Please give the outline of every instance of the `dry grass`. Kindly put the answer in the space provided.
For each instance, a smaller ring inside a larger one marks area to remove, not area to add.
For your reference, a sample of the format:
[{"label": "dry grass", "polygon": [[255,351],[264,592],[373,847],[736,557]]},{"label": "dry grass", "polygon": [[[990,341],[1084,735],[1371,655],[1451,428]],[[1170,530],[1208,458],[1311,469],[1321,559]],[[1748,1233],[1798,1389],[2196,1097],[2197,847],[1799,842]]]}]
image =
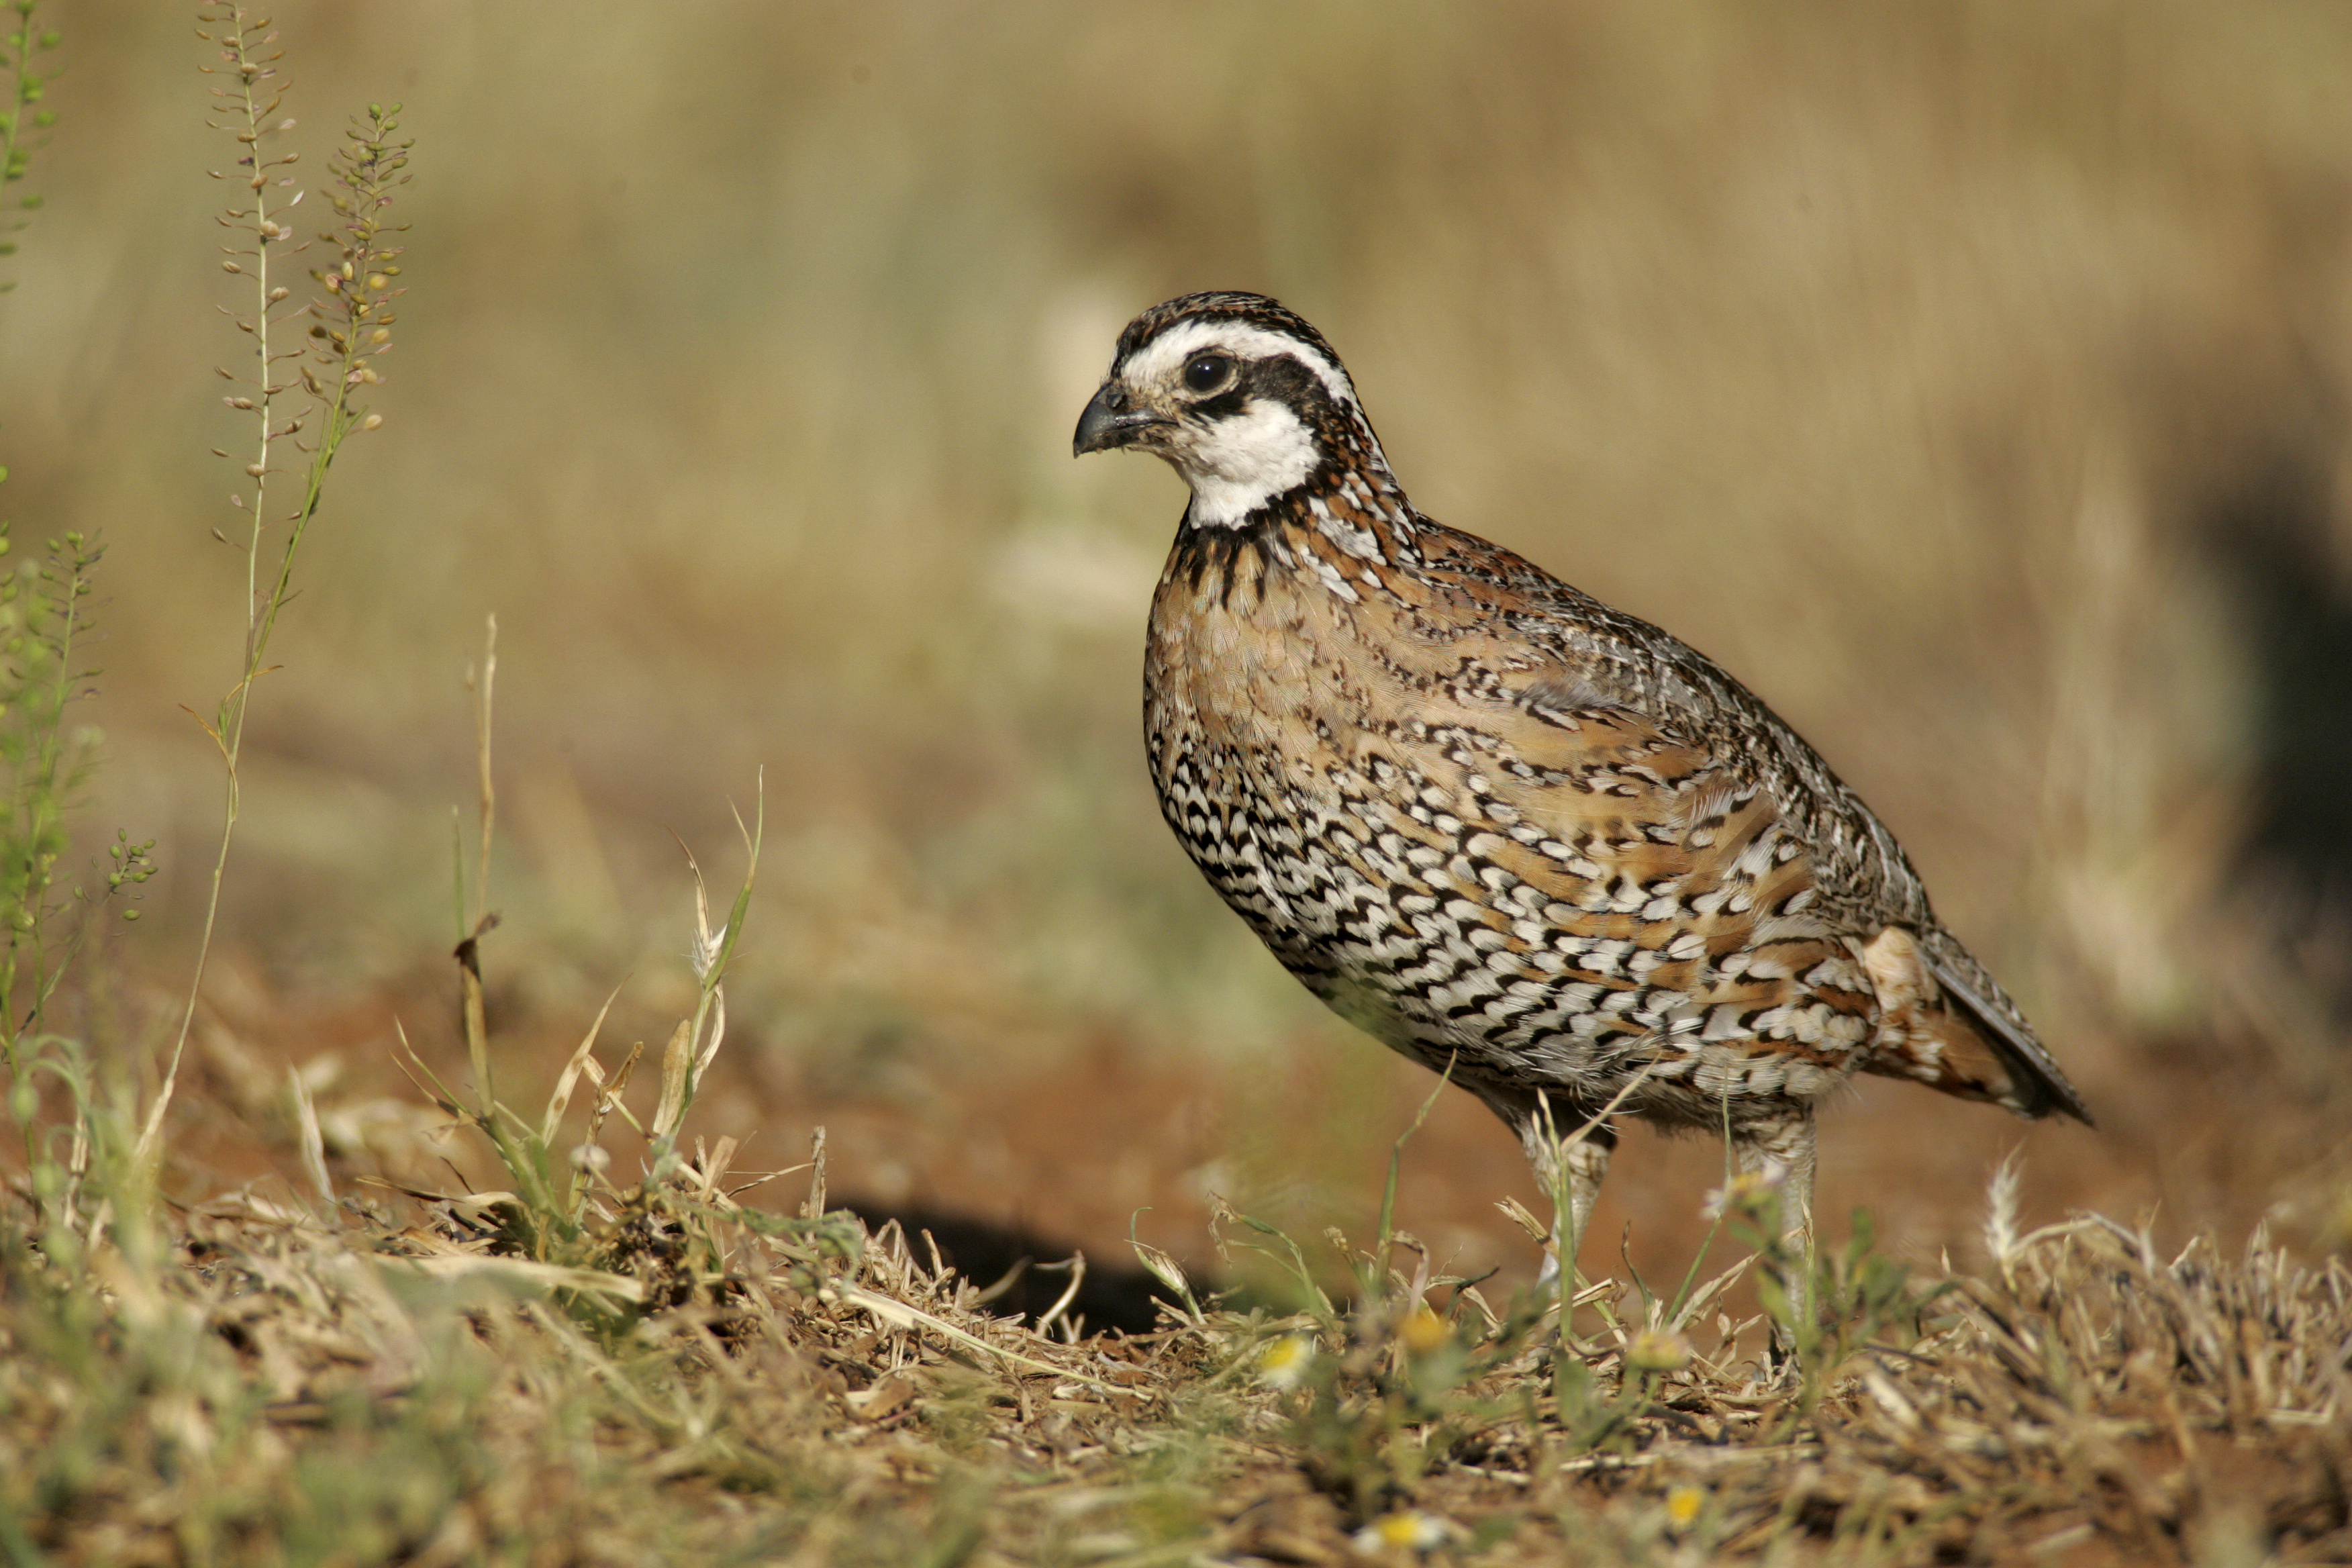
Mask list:
[{"label": "dry grass", "polygon": [[2347,1364],[2352,1354],[2352,1278],[2339,1263],[2305,1269],[2259,1237],[2237,1258],[2201,1244],[2167,1259],[2143,1234],[2094,1216],[2000,1240],[2000,1263],[1982,1276],[1908,1282],[1859,1250],[1835,1271],[1830,1300],[1853,1319],[1807,1378],[1761,1378],[1724,1317],[1703,1349],[1643,1325],[1633,1289],[1605,1281],[1584,1292],[1586,1334],[1558,1342],[1556,1315],[1524,1299],[1497,1318],[1473,1289],[1393,1276],[1348,1309],[1170,1309],[1158,1333],[1088,1338],[989,1316],[982,1291],[892,1226],[873,1237],[850,1215],[792,1218],[738,1205],[719,1153],[619,1194],[595,1224],[598,1267],[558,1268],[517,1256],[509,1199],[427,1201],[406,1226],[371,1202],[306,1214],[246,1194],[185,1212],[155,1258],[101,1250],[80,1279],[27,1247],[12,1218],[0,1274],[0,1547],[16,1563],[1332,1562],[1366,1558],[1593,1563],[2327,1563],[2352,1553]]}]

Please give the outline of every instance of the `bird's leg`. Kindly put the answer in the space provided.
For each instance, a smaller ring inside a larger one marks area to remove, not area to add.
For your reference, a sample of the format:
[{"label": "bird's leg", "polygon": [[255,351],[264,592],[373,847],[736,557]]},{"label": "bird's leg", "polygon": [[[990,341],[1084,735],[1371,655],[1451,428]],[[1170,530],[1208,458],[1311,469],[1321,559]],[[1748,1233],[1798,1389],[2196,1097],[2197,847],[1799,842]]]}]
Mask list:
[{"label": "bird's leg", "polygon": [[[1522,1124],[1522,1138],[1543,1189],[1555,1204],[1550,1245],[1538,1276],[1538,1285],[1549,1284],[1573,1265],[1576,1247],[1586,1230],[1618,1135],[1601,1122],[1559,1129],[1548,1118],[1538,1116]],[[1559,1201],[1564,1184],[1567,1200],[1564,1210]]]},{"label": "bird's leg", "polygon": [[1798,1325],[1811,1329],[1815,1307],[1811,1298],[1814,1259],[1811,1202],[1816,1154],[1815,1124],[1811,1106],[1793,1106],[1780,1113],[1737,1125],[1733,1130],[1734,1155],[1738,1174],[1777,1185],[1783,1247],[1772,1268],[1789,1304],[1789,1322],[1772,1325],[1772,1359],[1777,1366],[1792,1362],[1801,1339]]}]

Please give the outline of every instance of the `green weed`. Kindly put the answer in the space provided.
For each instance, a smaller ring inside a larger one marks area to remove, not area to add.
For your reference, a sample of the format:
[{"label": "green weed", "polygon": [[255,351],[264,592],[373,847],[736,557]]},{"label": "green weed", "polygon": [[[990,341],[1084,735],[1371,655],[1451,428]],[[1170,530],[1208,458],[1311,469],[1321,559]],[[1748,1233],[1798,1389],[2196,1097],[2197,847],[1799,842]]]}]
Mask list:
[{"label": "green weed", "polygon": [[[96,538],[73,530],[47,539],[30,555],[17,555],[13,521],[0,520],[0,1065],[7,1069],[9,1113],[23,1141],[27,1182],[39,1218],[63,1257],[76,1250],[84,1188],[109,1127],[98,1111],[101,1087],[84,1041],[54,1026],[51,1008],[79,952],[119,898],[124,920],[137,919],[135,889],[153,874],[152,842],[134,843],[119,829],[99,879],[88,884],[61,867],[72,846],[70,826],[98,761],[100,738],[96,729],[71,721],[97,672],[84,666],[92,635],[91,601],[104,549]],[[58,34],[36,29],[32,0],[13,0],[11,28],[0,41],[0,77],[6,102],[0,110],[0,190],[24,180],[37,139],[57,119],[41,102],[48,79],[34,62],[59,46]],[[0,255],[13,255],[27,217],[12,222]],[[26,215],[40,206],[39,196],[16,196],[15,210]],[[44,1087],[58,1090],[65,1114],[55,1114]]]},{"label": "green weed", "polygon": [[[61,35],[56,30],[37,27],[37,0],[10,0],[6,9],[12,14],[5,35],[0,35],[0,197],[13,197],[7,203],[15,209],[0,239],[0,257],[15,256],[18,247],[15,236],[24,231],[44,202],[40,195],[8,192],[26,178],[32,155],[58,119],[55,110],[45,104],[46,89],[56,72],[44,73],[37,62],[61,45]],[[0,281],[0,293],[14,288],[14,280]]]},{"label": "green weed", "polygon": [[[237,240],[226,248],[222,269],[248,282],[250,304],[230,319],[254,346],[245,374],[221,368],[221,378],[242,389],[224,396],[228,408],[253,416],[241,481],[229,501],[246,516],[245,640],[241,676],[201,725],[221,756],[226,782],[222,824],[189,990],[162,1083],[148,1110],[135,1152],[140,1170],[152,1173],[202,992],[241,802],[240,763],[255,685],[272,667],[267,662],[279,616],[294,595],[294,570],[306,531],[321,508],[329,469],[348,437],[383,423],[361,403],[366,388],[382,383],[378,363],[390,349],[401,250],[385,214],[398,188],[407,183],[408,142],[396,141],[398,106],[369,105],[365,116],[352,121],[330,163],[330,204],[339,222],[318,241],[335,249],[336,260],[310,273],[327,298],[296,305],[288,275],[305,245],[296,237],[294,209],[303,195],[290,171],[299,153],[280,148],[295,121],[278,116],[284,101],[277,37],[268,20],[240,5],[224,5],[200,10],[198,36],[217,47],[217,62],[203,68],[228,81],[214,89],[214,129],[229,137],[238,153],[229,172],[214,172],[237,192],[219,221]],[[279,515],[279,451],[310,432],[296,505]],[[314,317],[308,339],[287,337],[305,313]],[[263,564],[277,529],[276,570]],[[307,399],[299,413],[284,406],[298,392]]]}]

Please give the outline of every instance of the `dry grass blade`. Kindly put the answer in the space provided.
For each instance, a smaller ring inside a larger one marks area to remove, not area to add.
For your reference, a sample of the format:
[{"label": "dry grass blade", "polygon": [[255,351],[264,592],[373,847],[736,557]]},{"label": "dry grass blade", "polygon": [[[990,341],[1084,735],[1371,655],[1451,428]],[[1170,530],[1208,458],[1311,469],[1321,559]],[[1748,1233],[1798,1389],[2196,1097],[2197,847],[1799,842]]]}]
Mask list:
[{"label": "dry grass blade", "polygon": [[[599,1008],[580,1044],[566,1063],[550,1097],[539,1133],[542,1142],[552,1145],[578,1080],[584,1070],[595,1072],[591,1054],[614,1003],[618,1000],[622,987],[617,985]],[[601,1073],[596,1080],[602,1088]]]},{"label": "dry grass blade", "polygon": [[664,1050],[660,1098],[648,1129],[649,1135],[657,1141],[675,1137],[688,1104],[693,1072],[692,1020],[680,1020]]},{"label": "dry grass blade", "polygon": [[336,1207],[332,1184],[325,1165],[324,1141],[316,1108],[308,1082],[299,1069],[289,1066],[289,1086],[297,1111],[299,1138],[302,1165],[320,1201],[321,1217],[331,1220]]},{"label": "dry grass blade", "polygon": [[521,1282],[538,1288],[607,1298],[634,1305],[646,1301],[646,1289],[634,1279],[600,1269],[560,1267],[519,1258],[471,1253],[440,1253],[404,1260],[404,1266],[426,1274],[447,1277],[473,1274]]},{"label": "dry grass blade", "polygon": [[852,1285],[835,1288],[839,1299],[868,1312],[897,1328],[926,1328],[965,1348],[1015,1365],[1112,1393],[1127,1392],[1087,1374],[992,1344],[977,1334],[960,1328],[919,1308]]},{"label": "dry grass blade", "polygon": [[484,650],[478,680],[469,670],[468,685],[476,690],[477,772],[478,805],[478,869],[475,880],[476,897],[470,929],[478,935],[486,927],[492,849],[496,822],[496,792],[492,761],[493,709],[497,660],[497,617],[494,612],[486,617]]}]

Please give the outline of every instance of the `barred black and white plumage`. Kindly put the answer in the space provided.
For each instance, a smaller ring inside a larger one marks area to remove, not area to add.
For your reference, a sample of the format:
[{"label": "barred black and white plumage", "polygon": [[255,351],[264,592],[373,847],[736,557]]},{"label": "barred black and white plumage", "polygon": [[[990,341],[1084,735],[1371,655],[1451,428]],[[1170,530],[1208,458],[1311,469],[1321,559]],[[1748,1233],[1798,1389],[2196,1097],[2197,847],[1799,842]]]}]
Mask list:
[{"label": "barred black and white plumage", "polygon": [[[1666,632],[1604,605],[1503,549],[1418,514],[1395,479],[1340,361],[1313,326],[1265,296],[1209,292],[1170,300],[1136,318],[1076,431],[1077,453],[1125,447],[1168,459],[1193,491],[1154,600],[1147,650],[1145,720],[1150,766],[1168,822],[1210,881],[1309,990],[1389,1046],[1455,1077],[1512,1124],[1549,1178],[1538,1096],[1563,1128],[1597,1115],[1622,1092],[1621,1112],[1670,1124],[1729,1127],[1744,1167],[1786,1177],[1793,1223],[1807,1227],[1815,1104],[1857,1070],[1902,1077],[2030,1116],[2089,1114],[2015,1004],[1936,917],[1919,877],[1889,830],[1800,736],[1728,673]],[[1580,1229],[1615,1138],[1604,1126],[1571,1154],[1570,1187]]]}]

